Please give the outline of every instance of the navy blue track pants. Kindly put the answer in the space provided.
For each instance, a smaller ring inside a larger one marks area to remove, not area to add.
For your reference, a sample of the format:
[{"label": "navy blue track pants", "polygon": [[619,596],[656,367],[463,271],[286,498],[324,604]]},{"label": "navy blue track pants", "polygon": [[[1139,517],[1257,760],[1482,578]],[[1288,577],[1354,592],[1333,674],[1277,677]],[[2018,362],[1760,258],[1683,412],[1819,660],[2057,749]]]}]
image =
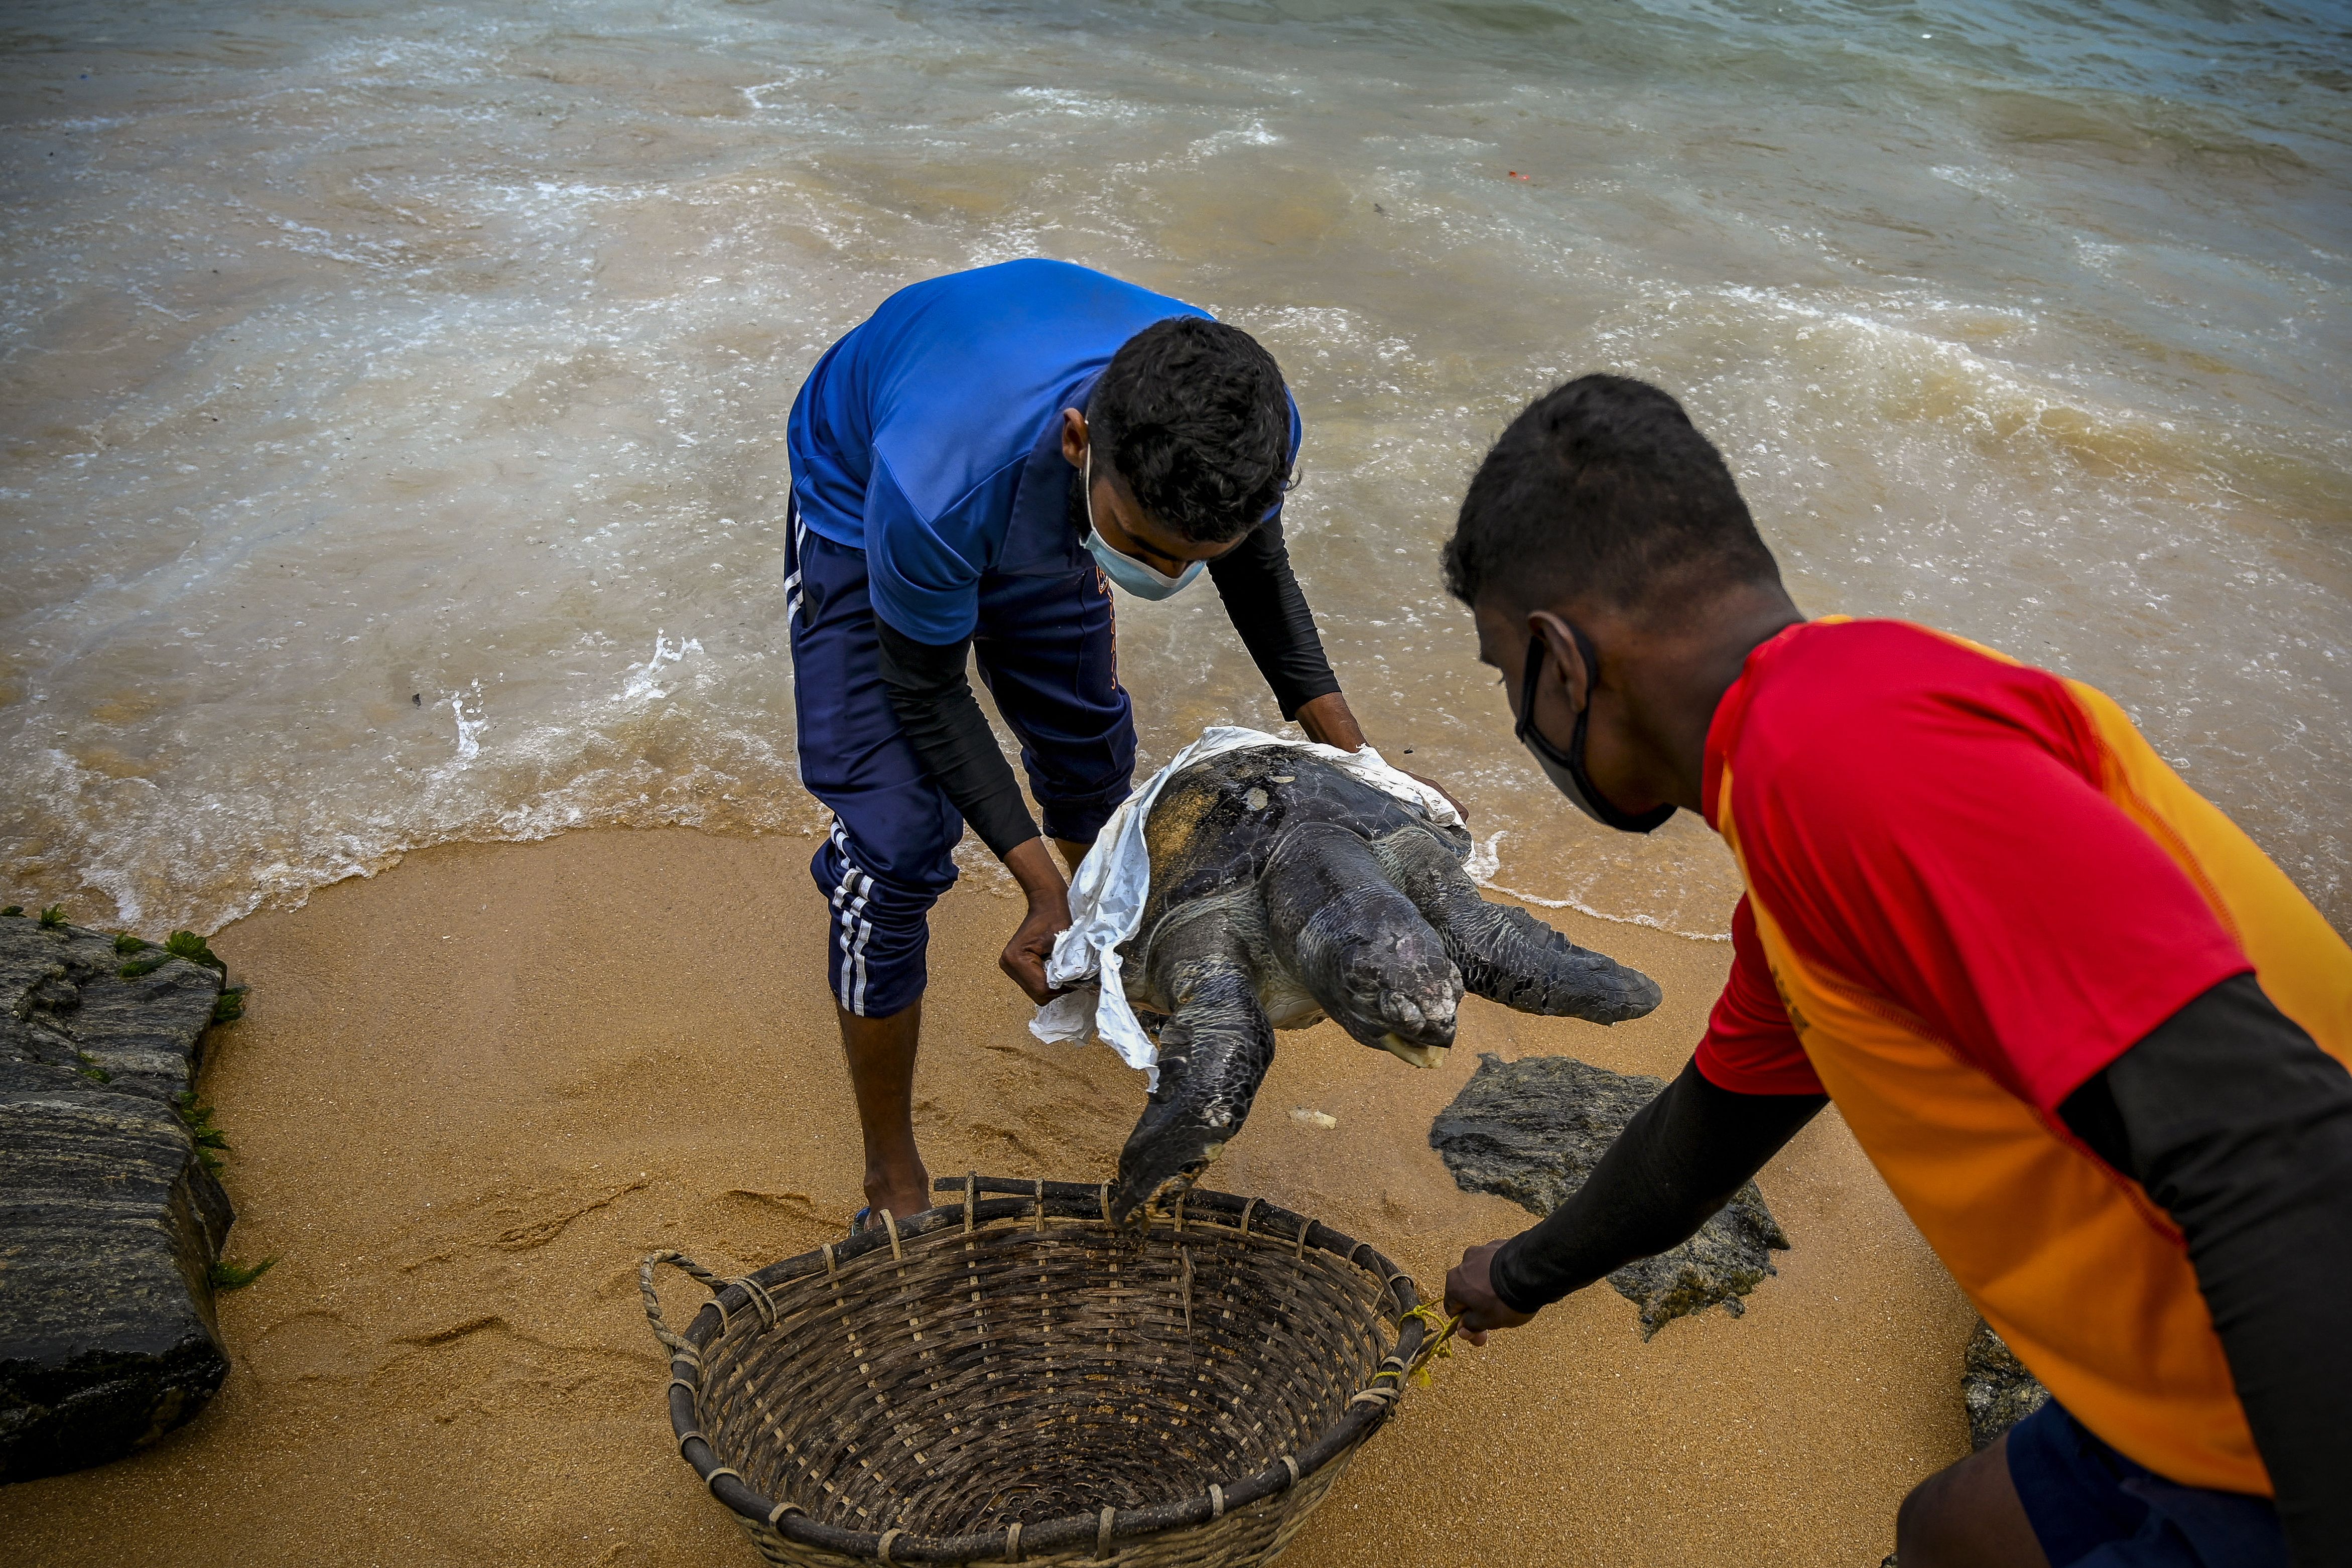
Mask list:
[{"label": "navy blue track pants", "polygon": [[[929,910],[958,876],[951,853],[965,830],[961,817],[921,765],[900,730],[881,677],[865,553],[807,531],[795,518],[788,548],[787,604],[794,669],[798,756],[803,784],[835,814],[832,830],[811,861],[812,875],[831,903],[828,978],[837,1003],[859,1016],[887,1016],[915,1002],[925,989]],[[974,649],[979,670],[1001,716],[1022,742],[1022,761],[1047,836],[1089,843],[1129,789],[1136,749],[1129,698],[1118,681],[1110,587],[1090,562],[1077,571],[1037,575],[992,574],[982,579]]]}]

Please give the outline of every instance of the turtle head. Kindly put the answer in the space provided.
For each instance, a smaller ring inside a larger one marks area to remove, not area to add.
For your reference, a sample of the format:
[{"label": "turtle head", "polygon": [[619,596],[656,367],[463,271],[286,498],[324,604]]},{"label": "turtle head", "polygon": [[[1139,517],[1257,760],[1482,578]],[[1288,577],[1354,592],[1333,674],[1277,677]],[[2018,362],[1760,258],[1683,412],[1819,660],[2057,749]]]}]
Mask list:
[{"label": "turtle head", "polygon": [[1349,944],[1331,972],[1330,995],[1318,994],[1328,1015],[1360,1042],[1386,1050],[1416,1068],[1441,1065],[1453,1044],[1464,980],[1435,932],[1417,919],[1408,922],[1400,921],[1372,940]]},{"label": "turtle head", "polygon": [[1259,883],[1275,952],[1292,979],[1353,1037],[1418,1067],[1435,1066],[1453,1044],[1464,979],[1440,935],[1390,879],[1365,839],[1344,826],[1318,820],[1287,827],[1270,858]]}]

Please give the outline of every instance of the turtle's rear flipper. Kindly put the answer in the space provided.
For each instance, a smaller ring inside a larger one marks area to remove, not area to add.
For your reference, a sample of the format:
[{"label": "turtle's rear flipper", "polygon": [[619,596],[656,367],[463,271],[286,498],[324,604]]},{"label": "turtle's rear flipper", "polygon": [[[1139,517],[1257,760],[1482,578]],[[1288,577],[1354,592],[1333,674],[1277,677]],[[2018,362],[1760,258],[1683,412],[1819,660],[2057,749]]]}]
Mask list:
[{"label": "turtle's rear flipper", "polygon": [[1186,1190],[1242,1126],[1275,1054],[1274,1028],[1256,998],[1257,986],[1245,945],[1221,908],[1202,904],[1171,916],[1150,938],[1150,980],[1172,1010],[1158,1035],[1159,1084],[1121,1152],[1112,1198],[1112,1218],[1123,1224],[1149,1204]]},{"label": "turtle's rear flipper", "polygon": [[1580,946],[1524,910],[1486,902],[1449,848],[1417,826],[1385,835],[1370,847],[1390,878],[1439,932],[1470,991],[1525,1013],[1576,1017],[1605,1025],[1638,1017],[1652,1011],[1663,998],[1659,985],[1646,975]]},{"label": "turtle's rear flipper", "polygon": [[1286,828],[1270,855],[1258,884],[1276,954],[1328,1015],[1359,1041],[1391,1051],[1414,1066],[1433,1067],[1453,1041],[1463,981],[1443,939],[1393,885],[1366,841],[1344,826],[1308,820]]}]

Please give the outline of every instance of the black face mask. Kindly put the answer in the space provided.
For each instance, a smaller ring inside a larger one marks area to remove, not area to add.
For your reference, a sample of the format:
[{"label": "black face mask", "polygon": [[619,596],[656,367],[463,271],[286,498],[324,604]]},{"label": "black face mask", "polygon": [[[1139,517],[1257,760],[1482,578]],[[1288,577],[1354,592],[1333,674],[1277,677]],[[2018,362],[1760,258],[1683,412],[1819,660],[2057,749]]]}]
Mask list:
[{"label": "black face mask", "polygon": [[1571,738],[1564,752],[1544,736],[1535,724],[1537,689],[1546,654],[1541,636],[1531,637],[1524,668],[1522,699],[1516,733],[1559,792],[1592,820],[1622,832],[1648,834],[1672,817],[1676,808],[1669,803],[1639,814],[1628,814],[1616,807],[1592,783],[1584,770],[1588,720],[1599,667],[1596,650],[1580,628],[1569,626],[1587,669],[1588,689],[1586,701],[1578,712]]}]

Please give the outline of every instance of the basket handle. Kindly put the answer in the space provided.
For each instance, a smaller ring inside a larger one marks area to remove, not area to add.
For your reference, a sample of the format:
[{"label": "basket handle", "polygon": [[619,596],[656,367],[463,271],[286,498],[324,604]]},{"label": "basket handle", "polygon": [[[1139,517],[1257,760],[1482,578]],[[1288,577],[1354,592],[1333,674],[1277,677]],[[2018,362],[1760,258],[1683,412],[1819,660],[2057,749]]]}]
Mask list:
[{"label": "basket handle", "polygon": [[681,1253],[665,1249],[648,1256],[641,1265],[639,1285],[648,1323],[656,1339],[674,1354],[699,1363],[699,1354],[686,1340],[667,1326],[653,1283],[656,1268],[664,1263],[670,1264],[706,1286],[715,1297],[735,1281],[706,1268]]}]

